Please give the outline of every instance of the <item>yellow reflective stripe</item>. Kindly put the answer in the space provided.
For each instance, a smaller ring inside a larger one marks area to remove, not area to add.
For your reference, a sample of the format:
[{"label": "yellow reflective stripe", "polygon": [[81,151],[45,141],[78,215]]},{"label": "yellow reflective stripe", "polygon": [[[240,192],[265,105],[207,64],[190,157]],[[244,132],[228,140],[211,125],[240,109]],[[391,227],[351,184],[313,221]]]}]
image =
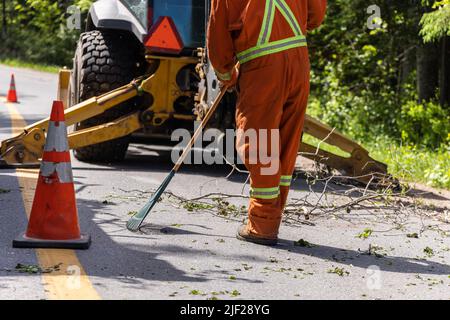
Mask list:
[{"label": "yellow reflective stripe", "polygon": [[[237,54],[237,58],[241,64],[263,56],[288,50],[293,48],[307,46],[306,38],[303,34],[299,23],[288,4],[283,0],[266,0],[265,11],[260,33],[258,39],[257,45]],[[290,38],[272,42],[270,42],[270,38],[272,31],[276,8],[278,9],[289,24],[295,36]]]},{"label": "yellow reflective stripe", "polygon": [[270,188],[251,188],[252,191],[259,192],[274,192],[279,191],[279,188],[277,187],[274,187]]},{"label": "yellow reflective stripe", "polygon": [[269,24],[268,26],[269,32],[267,36],[266,42],[264,43],[269,43],[272,32],[274,19],[275,17],[275,4],[273,4],[273,8],[272,13],[270,17]]},{"label": "yellow reflective stripe", "polygon": [[267,199],[274,199],[278,197],[280,193],[280,191],[279,187],[276,187],[272,188],[251,188],[250,191],[250,198]]},{"label": "yellow reflective stripe", "polygon": [[251,198],[258,199],[268,200],[277,199],[279,196],[279,194],[275,195],[272,196],[271,194],[270,197],[268,194],[267,196],[261,195],[252,195]]},{"label": "yellow reflective stripe", "polygon": [[280,52],[294,48],[299,47],[307,46],[307,42],[305,36],[297,36],[293,37],[257,46],[244,51],[236,55],[238,59],[241,64],[242,64],[254,59],[267,55]]},{"label": "yellow reflective stripe", "polygon": [[232,74],[231,76],[231,72],[228,72],[223,74],[219,72],[216,69],[215,72],[217,76],[220,79],[218,80],[222,80],[226,81],[231,80]]},{"label": "yellow reflective stripe", "polygon": [[266,0],[266,4],[264,17],[261,30],[260,33],[257,44],[258,45],[264,44],[269,42],[270,37],[272,30],[273,23],[275,15],[275,3],[271,0]]},{"label": "yellow reflective stripe", "polygon": [[276,1],[275,6],[280,10],[282,14],[289,24],[295,35],[298,36],[303,35],[301,29],[301,28],[295,16],[288,5],[287,4],[284,0],[274,0]]},{"label": "yellow reflective stripe", "polygon": [[280,181],[280,186],[289,186],[291,185],[292,177],[293,176],[281,176]]}]

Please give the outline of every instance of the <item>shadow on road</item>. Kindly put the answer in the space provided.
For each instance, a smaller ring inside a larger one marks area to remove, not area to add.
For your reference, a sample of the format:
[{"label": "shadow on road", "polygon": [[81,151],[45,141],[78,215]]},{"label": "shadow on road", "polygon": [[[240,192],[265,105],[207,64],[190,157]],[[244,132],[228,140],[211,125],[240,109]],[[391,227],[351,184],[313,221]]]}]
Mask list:
[{"label": "shadow on road", "polygon": [[[96,167],[74,166],[73,169],[100,171],[121,170],[128,171],[144,172],[151,174],[152,172],[167,173],[172,169],[173,163],[171,157],[171,147],[159,141],[157,145],[151,145],[133,144],[130,149],[124,162],[116,163],[109,163],[102,167]],[[355,187],[350,184],[345,184],[331,182],[326,185],[324,181],[319,181],[312,185],[307,185],[305,172],[297,171],[294,175],[293,182],[291,186],[291,190],[302,191],[310,191],[322,193],[325,187],[329,190],[336,192],[345,192]],[[182,166],[180,173],[192,175],[201,175],[216,178],[223,178],[228,176],[232,170],[231,166],[227,164],[201,165],[189,165]],[[408,193],[412,196],[427,199],[445,201],[450,199],[442,195],[429,191],[424,191],[412,188]],[[247,174],[234,171],[234,173],[228,177],[229,182],[244,183],[247,179]],[[354,191],[350,196],[361,196],[358,192]],[[242,166],[239,168],[245,170]]]},{"label": "shadow on road", "polygon": [[[139,284],[139,279],[158,281],[201,282],[211,281],[211,272],[197,274],[192,272],[188,274],[158,256],[170,254],[179,256],[202,257],[206,251],[188,248],[187,241],[182,245],[168,244],[166,240],[164,244],[158,243],[158,239],[169,234],[175,234],[175,229],[167,226],[158,226],[152,225],[153,232],[146,234],[138,233],[136,234],[126,231],[125,226],[128,216],[122,217],[109,213],[108,206],[114,206],[114,203],[103,204],[102,202],[84,199],[78,199],[80,222],[84,232],[90,233],[92,237],[92,247],[87,251],[81,251],[77,252],[81,262],[86,268],[90,276],[113,278],[123,282],[129,282],[131,277],[134,285]],[[107,224],[109,229],[113,226],[114,230],[106,233],[99,227],[103,224]],[[233,255],[233,259],[238,260],[256,258],[248,256]],[[115,242],[113,238],[122,239],[127,244]],[[241,279],[250,282],[261,282],[259,281]],[[149,289],[143,285],[141,289]],[[187,230],[186,235],[191,234]],[[198,226],[205,229],[208,227]]]},{"label": "shadow on road", "polygon": [[[80,166],[75,164],[73,167],[74,170],[90,171],[115,171],[120,170],[146,173],[150,175],[153,173],[169,173],[173,166],[170,150],[162,150],[148,146],[143,146],[139,145],[127,154],[126,158],[123,162],[117,163],[108,163],[103,166],[88,167],[83,165]],[[232,170],[232,166],[225,164],[202,165],[190,164],[186,164],[182,166],[179,173],[196,176],[200,175],[215,178],[224,178],[228,176],[229,181],[242,184],[246,182],[247,178],[247,174],[235,170],[232,175],[229,175]],[[306,181],[302,172],[298,172],[292,184],[291,189],[299,191],[309,191],[310,189]],[[346,191],[352,187],[333,184],[328,184],[336,191]],[[323,183],[318,183],[310,187],[315,192],[322,192],[323,188]],[[239,168],[245,171],[245,168],[241,167]],[[137,149],[142,152],[136,152]]]},{"label": "shadow on road", "polygon": [[[200,258],[206,254],[204,250],[190,249],[183,245],[171,244],[157,244],[158,236],[148,236],[137,241],[141,236],[134,234],[120,234],[116,236],[123,238],[129,237],[130,241],[125,244],[114,241],[115,233],[106,234],[100,226],[116,227],[119,232],[125,230],[125,220],[108,212],[108,206],[114,206],[114,203],[103,204],[99,201],[82,199],[77,199],[80,224],[82,232],[90,234],[92,238],[92,245],[88,251],[76,251],[80,261],[90,276],[112,279],[131,286],[135,289],[149,289],[142,280],[162,281],[199,282],[205,282],[211,280],[214,270],[201,273],[186,273],[158,256],[162,254],[172,253],[173,255],[196,256]],[[16,177],[11,175],[12,171],[8,171],[8,175],[2,175],[0,170],[0,187],[5,193],[0,194],[0,206],[9,208],[11,210],[1,210],[0,220],[4,226],[1,237],[0,252],[4,257],[13,255],[13,259],[0,259],[0,270],[13,270],[18,263],[27,264],[36,264],[35,250],[25,249],[13,249],[11,245],[13,239],[21,232],[26,229],[27,222],[22,200]],[[158,229],[160,235],[172,232],[170,227],[162,226]],[[250,257],[236,255],[232,257],[237,260]],[[0,276],[12,276],[11,272],[4,273],[0,271]],[[29,276],[28,274],[14,273],[15,276]],[[254,282],[260,281],[242,279],[243,281]],[[6,206],[7,201],[10,205]]]},{"label": "shadow on road", "polygon": [[302,255],[306,255],[343,264],[351,265],[357,267],[366,269],[371,266],[377,266],[383,271],[401,273],[447,275],[450,273],[450,266],[442,263],[425,260],[412,259],[407,257],[389,256],[378,256],[364,252],[320,245],[315,245],[311,247],[303,247],[295,246],[292,241],[281,239],[276,247],[278,249],[285,250]]}]

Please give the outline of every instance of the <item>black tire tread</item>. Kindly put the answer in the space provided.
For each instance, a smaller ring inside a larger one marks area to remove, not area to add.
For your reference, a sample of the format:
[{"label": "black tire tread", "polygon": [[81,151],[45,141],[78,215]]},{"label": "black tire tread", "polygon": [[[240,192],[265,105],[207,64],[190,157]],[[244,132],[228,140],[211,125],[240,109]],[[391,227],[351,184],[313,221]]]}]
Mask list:
[{"label": "black tire tread", "polygon": [[[127,36],[116,31],[103,31],[95,30],[84,33],[80,36],[79,51],[79,77],[77,85],[78,89],[76,93],[79,102],[106,93],[130,82],[136,75],[138,62],[142,59],[139,55],[139,50],[131,45]],[[129,144],[129,136],[113,140],[89,146],[76,149],[73,153],[78,160],[92,162],[114,162],[124,160]],[[128,101],[95,117],[91,118],[80,123],[75,126],[75,130],[78,130],[109,122],[129,113],[133,108],[133,101]]]}]

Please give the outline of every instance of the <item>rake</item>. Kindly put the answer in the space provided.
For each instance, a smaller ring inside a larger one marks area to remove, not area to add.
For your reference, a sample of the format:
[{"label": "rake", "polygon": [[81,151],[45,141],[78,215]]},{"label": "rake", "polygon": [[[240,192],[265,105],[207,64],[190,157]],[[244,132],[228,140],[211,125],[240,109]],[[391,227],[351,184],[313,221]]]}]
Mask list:
[{"label": "rake", "polygon": [[180,168],[186,157],[191,150],[195,142],[217,108],[228,88],[223,86],[211,107],[207,112],[205,116],[200,125],[195,132],[188,145],[184,149],[182,154],[174,166],[169,174],[155,192],[149,200],[141,210],[131,217],[127,223],[127,229],[131,231],[137,231],[147,216],[158,201],[171,181],[172,179]]}]

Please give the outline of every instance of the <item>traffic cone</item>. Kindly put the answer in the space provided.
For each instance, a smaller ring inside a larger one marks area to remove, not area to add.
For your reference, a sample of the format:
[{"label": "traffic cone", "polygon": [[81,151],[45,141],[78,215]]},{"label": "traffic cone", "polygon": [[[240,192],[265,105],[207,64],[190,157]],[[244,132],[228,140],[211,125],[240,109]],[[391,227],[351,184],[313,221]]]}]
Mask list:
[{"label": "traffic cone", "polygon": [[55,101],[52,108],[40,171],[30,217],[26,232],[13,241],[13,248],[52,248],[75,249],[88,249],[90,245],[90,237],[80,233],[73,180],[64,114],[63,102]]},{"label": "traffic cone", "polygon": [[11,78],[10,87],[7,96],[7,102],[13,103],[17,103],[18,101],[15,84],[15,81],[14,74],[11,74]]}]

